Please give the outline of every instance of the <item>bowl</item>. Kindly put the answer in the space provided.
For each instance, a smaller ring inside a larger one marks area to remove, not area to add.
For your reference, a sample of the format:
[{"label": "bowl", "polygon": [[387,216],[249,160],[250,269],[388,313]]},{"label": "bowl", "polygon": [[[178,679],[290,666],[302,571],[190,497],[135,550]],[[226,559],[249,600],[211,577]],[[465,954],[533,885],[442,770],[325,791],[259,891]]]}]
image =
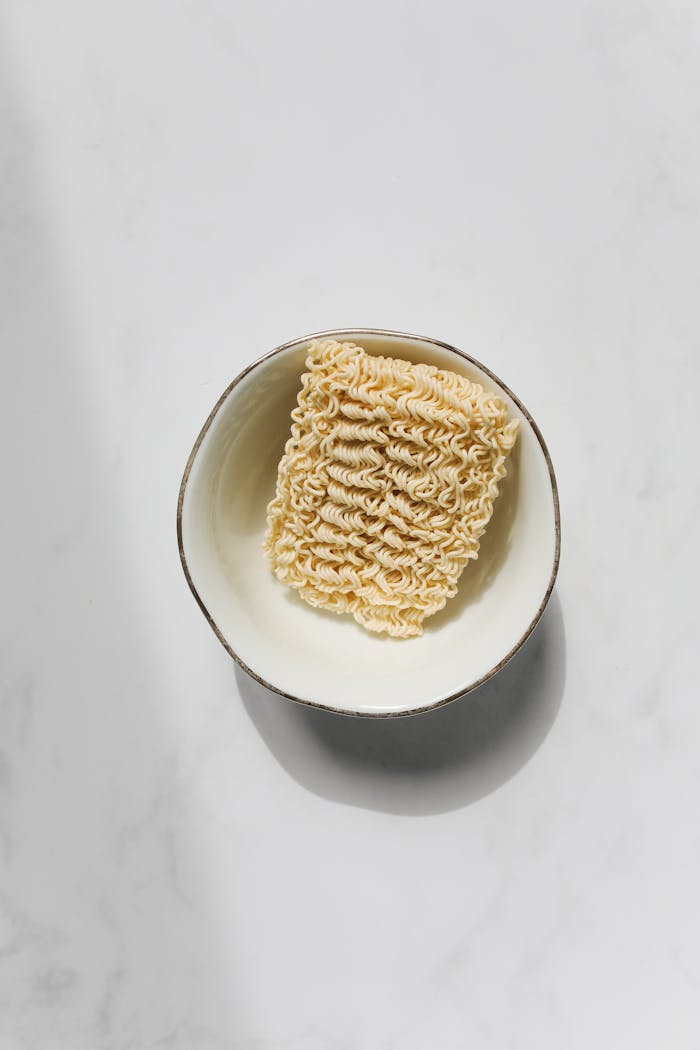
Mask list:
[{"label": "bowl", "polygon": [[[318,333],[283,344],[245,368],[222,394],[199,434],[184,471],[177,508],[177,532],[182,567],[193,594],[220,642],[241,667],[261,684],[291,700],[345,714],[386,717],[423,712],[455,700],[495,675],[527,640],[542,615],[553,588],[559,562],[560,530],[557,488],[551,460],[540,431],[521,401],[489,369],[458,349],[435,339],[376,329],[344,329]],[[479,557],[463,571],[457,595],[438,613],[426,620],[422,637],[399,640],[367,632],[351,618],[312,608],[275,578],[262,551],[267,506],[275,491],[277,469],[290,428],[309,340],[327,337],[355,342],[368,352],[448,368],[504,396],[521,426],[491,521],[482,539]]]}]

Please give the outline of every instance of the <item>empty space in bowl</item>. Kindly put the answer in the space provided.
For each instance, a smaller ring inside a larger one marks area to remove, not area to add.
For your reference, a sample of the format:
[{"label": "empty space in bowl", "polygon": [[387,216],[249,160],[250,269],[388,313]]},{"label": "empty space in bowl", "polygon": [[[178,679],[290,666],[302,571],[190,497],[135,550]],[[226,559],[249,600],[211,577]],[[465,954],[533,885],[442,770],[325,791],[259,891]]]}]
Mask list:
[{"label": "empty space in bowl", "polygon": [[[477,560],[468,564],[461,577],[457,596],[426,622],[422,638],[399,640],[368,633],[350,617],[314,609],[276,580],[262,551],[267,506],[275,491],[277,467],[290,431],[290,413],[295,404],[309,340],[303,340],[258,363],[235,384],[217,411],[193,460],[183,502],[182,537],[189,573],[201,600],[228,645],[251,670],[275,688],[295,697],[350,712],[387,713],[418,709],[464,691],[492,671],[519,642],[538,613],[550,583],[556,548],[555,513],[549,467],[538,437],[518,405],[508,397],[510,411],[521,420],[520,433]],[[368,351],[451,369],[503,395],[504,391],[479,367],[450,350],[424,340],[356,332],[337,337],[355,341]]]}]

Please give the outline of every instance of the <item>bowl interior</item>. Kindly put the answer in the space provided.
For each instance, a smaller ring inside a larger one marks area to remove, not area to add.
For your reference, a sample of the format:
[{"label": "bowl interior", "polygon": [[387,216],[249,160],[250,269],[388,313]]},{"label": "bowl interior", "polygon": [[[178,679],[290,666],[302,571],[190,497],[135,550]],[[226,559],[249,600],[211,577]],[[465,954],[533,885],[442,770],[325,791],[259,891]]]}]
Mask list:
[{"label": "bowl interior", "polygon": [[[537,619],[551,588],[558,550],[556,495],[543,445],[520,406],[506,392],[511,412],[521,420],[521,430],[477,560],[469,564],[461,577],[458,595],[426,622],[422,638],[396,640],[366,633],[352,618],[313,609],[275,579],[262,552],[267,504],[274,494],[278,462],[285,446],[309,340],[305,337],[253,365],[228,391],[213,413],[193,452],[181,495],[181,543],[183,559],[191,584],[223,642],[255,675],[283,694],[345,712],[382,715],[420,710],[472,689],[512,654]],[[336,337],[355,341],[369,352],[423,362],[454,370],[504,395],[497,381],[477,365],[450,348],[417,337],[349,331]]]}]

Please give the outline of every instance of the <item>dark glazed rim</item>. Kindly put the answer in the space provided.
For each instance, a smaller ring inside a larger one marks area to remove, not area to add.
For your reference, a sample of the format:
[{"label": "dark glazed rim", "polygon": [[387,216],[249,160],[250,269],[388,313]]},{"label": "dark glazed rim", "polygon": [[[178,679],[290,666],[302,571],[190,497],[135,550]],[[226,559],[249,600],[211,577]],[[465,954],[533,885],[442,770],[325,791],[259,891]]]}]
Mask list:
[{"label": "dark glazed rim", "polygon": [[[177,535],[180,560],[189,587],[210,626],[225,649],[246,673],[261,685],[287,699],[308,706],[352,717],[391,718],[421,714],[444,706],[473,691],[496,675],[527,641],[540,619],[552,593],[559,566],[561,541],[560,511],[557,485],[551,457],[541,433],[532,416],[519,399],[498,376],[476,359],[448,343],[432,338],[396,331],[371,328],[343,328],[319,332],[286,342],[252,362],[234,379],[219,398],[198,435],[187,462],[180,487],[177,508]],[[234,388],[251,372],[262,363],[289,349],[314,339],[349,336],[383,336],[427,343],[447,350],[468,361],[486,374],[513,400],[525,417],[539,441],[547,466],[551,483],[555,520],[555,552],[549,583],[542,601],[533,619],[515,646],[484,676],[455,693],[419,708],[407,710],[379,712],[363,711],[348,711],[291,694],[271,684],[249,667],[228,643],[214,620],[197,590],[189,571],[183,543],[182,528],[182,515],[185,493],[192,467],[203,440],[220,409]]]}]

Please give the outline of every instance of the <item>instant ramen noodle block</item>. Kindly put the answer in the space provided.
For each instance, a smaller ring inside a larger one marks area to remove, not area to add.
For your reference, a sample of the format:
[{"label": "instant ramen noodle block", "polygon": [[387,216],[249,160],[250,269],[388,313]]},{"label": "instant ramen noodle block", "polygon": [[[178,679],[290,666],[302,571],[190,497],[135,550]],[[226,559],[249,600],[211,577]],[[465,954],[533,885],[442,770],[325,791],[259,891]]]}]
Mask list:
[{"label": "instant ramen noodle block", "polygon": [[424,619],[441,609],[456,592],[459,578],[469,560],[477,558],[480,538],[489,523],[508,454],[515,443],[519,423],[509,419],[505,400],[457,374],[427,365],[369,355],[361,347],[328,339],[310,342],[298,405],[292,413],[292,430],[279,466],[276,495],[269,505],[264,549],[276,576],[312,606],[353,616],[364,628],[403,639],[421,634]]}]

